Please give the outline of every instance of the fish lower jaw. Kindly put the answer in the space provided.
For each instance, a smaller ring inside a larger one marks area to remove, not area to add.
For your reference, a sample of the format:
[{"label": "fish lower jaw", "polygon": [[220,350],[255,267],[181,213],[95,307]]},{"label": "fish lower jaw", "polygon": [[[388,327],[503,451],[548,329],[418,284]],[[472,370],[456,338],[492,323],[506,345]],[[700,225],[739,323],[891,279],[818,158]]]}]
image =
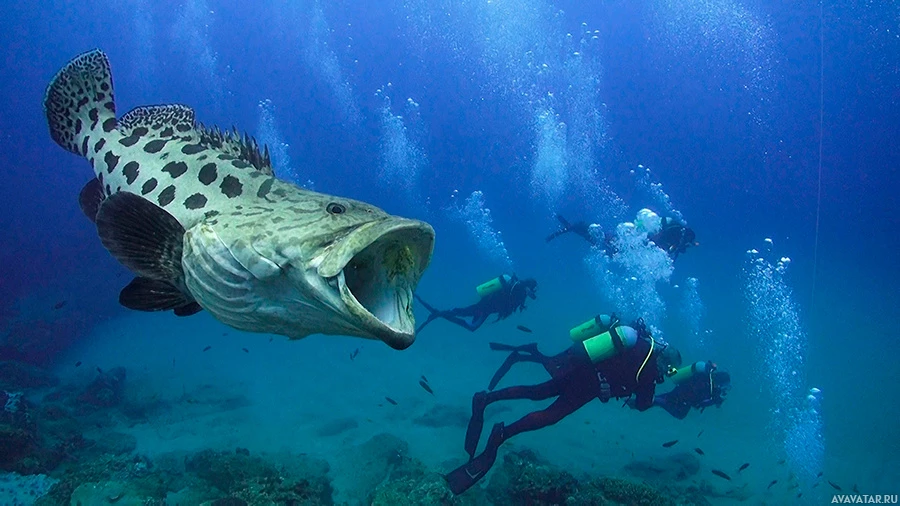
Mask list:
[{"label": "fish lower jaw", "polygon": [[412,290],[407,283],[394,284],[385,280],[357,278],[345,268],[336,276],[336,283],[339,294],[348,311],[356,320],[355,325],[369,337],[383,341],[394,349],[402,350],[408,348],[415,340],[415,328],[411,311],[412,303]]}]

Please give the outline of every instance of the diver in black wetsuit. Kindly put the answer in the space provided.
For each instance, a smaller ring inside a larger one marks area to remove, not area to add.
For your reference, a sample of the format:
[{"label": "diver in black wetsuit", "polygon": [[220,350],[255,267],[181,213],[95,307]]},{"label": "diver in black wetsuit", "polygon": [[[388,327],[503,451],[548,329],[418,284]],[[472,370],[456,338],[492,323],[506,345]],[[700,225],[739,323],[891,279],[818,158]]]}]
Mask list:
[{"label": "diver in black wetsuit", "polygon": [[696,240],[695,232],[691,229],[685,226],[675,219],[668,217],[663,217],[660,231],[648,237],[652,241],[660,248],[664,250],[674,260],[689,247],[700,245]]},{"label": "diver in black wetsuit", "polygon": [[670,392],[655,396],[653,404],[666,410],[669,414],[678,419],[684,419],[692,407],[701,411],[713,405],[719,408],[724,401],[724,398],[731,386],[729,373],[724,371],[718,371],[715,364],[708,361],[694,363],[684,370],[677,371],[671,377],[677,384]]},{"label": "diver in black wetsuit", "polygon": [[[694,231],[672,217],[660,217],[660,229],[656,233],[649,235],[648,239],[665,252],[674,260],[690,247],[699,245]],[[601,246],[609,256],[613,256],[617,251],[615,240],[615,234],[601,231],[598,225],[589,225],[583,221],[571,223],[558,214],[556,216],[562,227],[545,238],[548,243],[558,237],[567,233],[573,233],[586,241],[592,246]],[[648,210],[642,210],[654,216],[657,215]],[[641,216],[639,212],[639,220]]]},{"label": "diver in black wetsuit", "polygon": [[[437,318],[442,318],[473,332],[483,325],[491,314],[497,314],[497,321],[507,318],[516,311],[524,311],[526,298],[536,299],[537,282],[532,278],[520,279],[515,275],[503,275],[481,285],[477,289],[482,298],[478,302],[469,306],[447,310],[438,310],[426,302],[417,295],[415,296],[431,314],[417,329],[417,333]],[[465,320],[470,317],[471,321]]]},{"label": "diver in black wetsuit", "polygon": [[[453,494],[460,494],[475,484],[493,465],[499,447],[503,442],[520,433],[539,429],[557,423],[595,398],[606,404],[611,398],[634,397],[627,405],[642,412],[654,405],[655,386],[680,365],[680,355],[671,347],[656,342],[640,320],[624,327],[614,316],[601,315],[570,332],[575,344],[558,355],[546,356],[539,352],[535,344],[512,346],[491,343],[491,349],[512,351],[510,355],[491,380],[488,392],[478,392],[473,397],[472,405],[473,413],[466,432],[465,449],[471,460],[445,476]],[[518,399],[541,400],[557,397],[549,407],[529,414],[511,424],[498,423],[494,425],[484,451],[476,457],[475,453],[482,431],[486,406],[496,401]],[[522,361],[540,363],[552,378],[548,381],[536,385],[516,386],[492,391],[512,365]]]}]

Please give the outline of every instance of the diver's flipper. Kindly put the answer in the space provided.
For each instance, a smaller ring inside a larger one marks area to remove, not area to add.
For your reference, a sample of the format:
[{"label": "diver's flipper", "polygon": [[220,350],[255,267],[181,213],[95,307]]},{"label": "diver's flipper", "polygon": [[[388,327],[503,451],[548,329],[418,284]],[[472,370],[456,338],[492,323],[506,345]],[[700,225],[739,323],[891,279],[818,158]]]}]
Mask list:
[{"label": "diver's flipper", "polygon": [[130,309],[142,311],[157,311],[174,310],[194,302],[186,296],[172,284],[166,281],[157,280],[143,277],[136,277],[120,292],[119,301],[122,306]]},{"label": "diver's flipper", "polygon": [[570,223],[562,216],[558,214],[555,215],[557,219],[562,225],[564,230],[569,228],[570,227]]},{"label": "diver's flipper", "polygon": [[158,280],[173,281],[183,278],[182,261],[183,238],[185,230],[175,217],[149,201],[132,193],[118,191],[106,199],[100,206],[96,219],[97,231],[104,246],[121,263],[139,276]]},{"label": "diver's flipper", "polygon": [[509,345],[501,343],[489,342],[489,346],[491,350],[498,351],[516,351],[539,354],[537,347],[537,343],[527,343],[529,344],[514,346],[516,345]]},{"label": "diver's flipper", "polygon": [[426,302],[420,297],[416,294],[414,294],[415,299],[419,301],[430,313],[427,319],[416,329],[416,333],[420,332],[424,327],[436,319],[442,316],[442,312],[436,309],[432,306]]},{"label": "diver's flipper", "polygon": [[522,356],[517,352],[512,352],[494,374],[489,383],[488,390],[493,391],[497,385],[514,364],[520,361]]},{"label": "diver's flipper", "polygon": [[482,454],[448,474],[444,476],[450,489],[455,496],[461,494],[470,488],[482,478],[483,478],[493,465],[496,459],[499,446],[502,442],[502,436],[503,424],[499,423],[494,426],[486,449]]},{"label": "diver's flipper", "polygon": [[101,204],[106,197],[102,184],[97,178],[93,178],[85,184],[79,195],[79,205],[84,215],[93,223],[95,223],[99,208]]},{"label": "diver's flipper", "polygon": [[486,406],[486,392],[478,392],[473,396],[472,405],[472,415],[468,424],[466,433],[464,446],[465,450],[469,455],[470,459],[474,458],[475,452],[483,429],[484,413]]}]

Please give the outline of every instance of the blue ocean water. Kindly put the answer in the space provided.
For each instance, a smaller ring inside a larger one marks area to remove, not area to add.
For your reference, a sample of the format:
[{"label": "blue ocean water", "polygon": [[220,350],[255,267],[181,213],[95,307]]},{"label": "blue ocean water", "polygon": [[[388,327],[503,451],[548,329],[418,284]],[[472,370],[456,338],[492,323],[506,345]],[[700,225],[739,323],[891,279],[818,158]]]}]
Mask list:
[{"label": "blue ocean water", "polygon": [[[567,330],[598,313],[615,311],[644,319],[690,360],[711,358],[731,373],[734,385],[724,405],[676,421],[658,410],[641,413],[595,402],[552,427],[515,437],[508,446],[535,450],[547,462],[577,476],[642,478],[626,471],[630,465],[702,447],[698,471],[674,485],[697,488],[710,504],[830,501],[834,493],[893,494],[900,492],[900,378],[898,371],[898,191],[900,101],[900,5],[895,2],[788,3],[727,0],[622,2],[475,1],[260,1],[6,2],[0,25],[0,146],[5,159],[0,259],[0,349],[7,397],[17,392],[10,363],[37,365],[60,382],[21,388],[38,410],[52,389],[80,388],[117,366],[126,368],[125,404],[166,406],[135,418],[111,407],[102,424],[81,430],[86,439],[103,439],[106,431],[133,437],[133,452],[156,462],[173,453],[231,449],[313,456],[327,461],[336,501],[371,503],[377,480],[369,487],[348,454],[382,432],[394,435],[432,472],[463,461],[464,422],[422,423],[427,414],[469,412],[472,393],[482,389],[504,356],[488,349],[487,342],[537,343],[550,353],[569,346]],[[92,174],[87,163],[52,143],[41,104],[47,84],[70,58],[97,47],[109,54],[120,114],[142,104],[189,104],[202,122],[246,131],[268,145],[278,176],[317,191],[364,200],[395,214],[429,221],[436,231],[435,253],[417,293],[442,308],[475,302],[475,286],[506,271],[538,279],[539,295],[525,311],[471,333],[442,321],[431,324],[409,350],[395,351],[378,342],[318,335],[296,342],[236,331],[203,314],[188,318],[130,312],[117,304],[117,294],[132,276],[108,254],[78,207],[77,194]],[[546,244],[557,213],[613,230],[643,208],[685,219],[701,243],[674,261],[641,247],[614,262],[571,234]],[[59,477],[89,459],[74,451],[51,466],[6,465],[2,470]],[[510,422],[535,406],[519,401],[491,419]],[[540,371],[525,368],[505,381],[543,382]],[[434,396],[417,386],[420,374],[428,377]],[[731,474],[730,482],[711,474],[713,468]]]}]

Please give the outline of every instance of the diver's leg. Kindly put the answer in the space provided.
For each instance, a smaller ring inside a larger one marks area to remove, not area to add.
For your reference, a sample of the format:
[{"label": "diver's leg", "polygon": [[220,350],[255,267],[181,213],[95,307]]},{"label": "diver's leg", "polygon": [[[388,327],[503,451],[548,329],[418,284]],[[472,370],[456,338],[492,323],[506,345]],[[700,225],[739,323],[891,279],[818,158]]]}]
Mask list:
[{"label": "diver's leg", "polygon": [[[468,312],[468,308],[459,308],[448,312],[444,312],[441,317],[470,331],[475,332],[486,320],[488,315],[480,312]],[[465,320],[462,316],[472,316],[472,321],[471,323]],[[466,314],[462,312],[466,310]]]},{"label": "diver's leg", "polygon": [[473,396],[472,405],[472,414],[466,431],[465,448],[470,457],[474,455],[483,428],[484,418],[484,412],[488,404],[501,400],[521,399],[542,400],[558,395],[561,390],[560,385],[555,379],[536,385],[510,387],[492,392],[478,392]]},{"label": "diver's leg", "polygon": [[676,398],[673,399],[671,393],[668,393],[655,396],[652,405],[660,407],[677,419],[684,419],[689,413],[691,406],[680,399]]},{"label": "diver's leg", "polygon": [[563,228],[552,233],[546,237],[545,242],[549,243],[549,242],[562,235],[570,231],[569,230],[564,228]]},{"label": "diver's leg", "polygon": [[596,397],[594,393],[588,388],[575,389],[570,388],[560,394],[558,398],[545,409],[530,413],[512,424],[503,427],[502,433],[498,444],[520,433],[537,430],[554,424],[576,411]]},{"label": "diver's leg", "polygon": [[539,429],[556,423],[577,410],[589,402],[595,397],[589,388],[568,388],[546,409],[529,414],[507,427],[502,422],[495,424],[484,450],[481,454],[473,458],[467,463],[445,476],[453,493],[458,495],[468,489],[483,477],[490,469],[495,461],[499,447],[503,442],[520,433]]}]

